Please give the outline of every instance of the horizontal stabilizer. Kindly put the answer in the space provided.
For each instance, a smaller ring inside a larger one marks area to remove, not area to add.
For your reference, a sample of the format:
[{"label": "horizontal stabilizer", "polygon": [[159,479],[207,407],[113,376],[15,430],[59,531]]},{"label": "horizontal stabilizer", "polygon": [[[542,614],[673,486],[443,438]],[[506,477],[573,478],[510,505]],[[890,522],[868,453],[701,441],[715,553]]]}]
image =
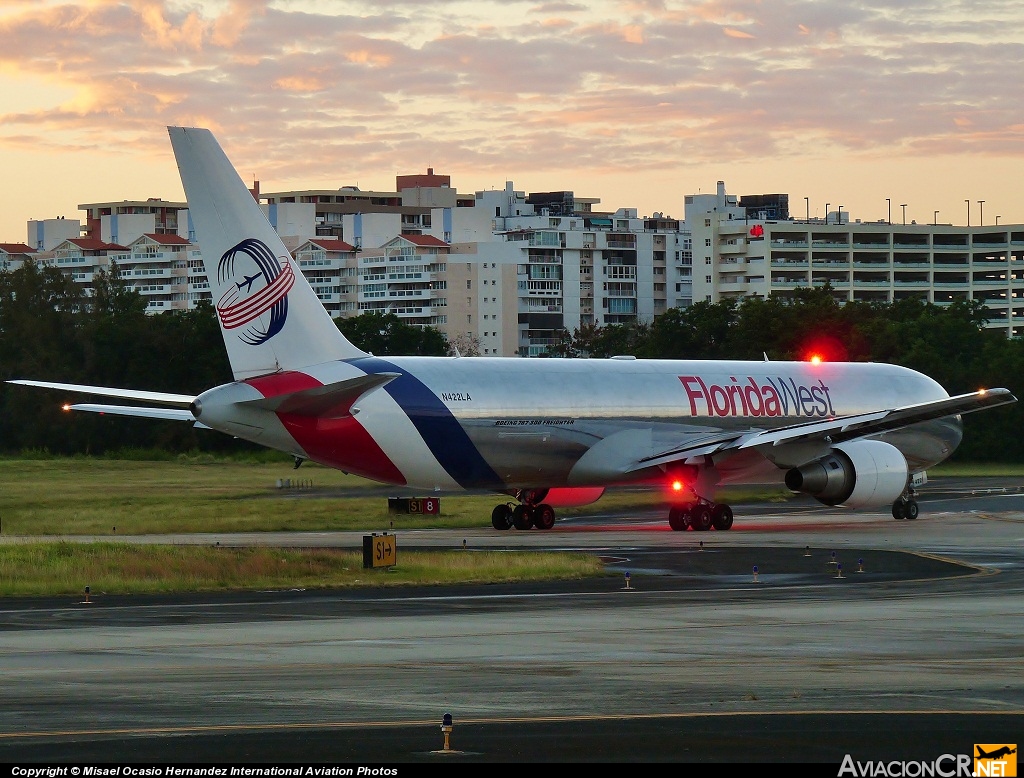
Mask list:
[{"label": "horizontal stabilizer", "polygon": [[151,418],[178,421],[196,422],[195,418],[191,412],[185,409],[167,408],[153,408],[116,405],[90,404],[74,404],[66,407],[69,410],[147,418]]},{"label": "horizontal stabilizer", "polygon": [[399,373],[388,372],[371,374],[298,391],[240,402],[239,405],[252,406],[278,413],[327,418],[335,418],[348,415],[353,404],[366,393],[382,386],[399,377]]},{"label": "horizontal stabilizer", "polygon": [[195,396],[169,393],[114,388],[19,379],[6,381],[8,383],[71,392],[147,402],[163,405],[177,406],[186,408],[195,400]]}]

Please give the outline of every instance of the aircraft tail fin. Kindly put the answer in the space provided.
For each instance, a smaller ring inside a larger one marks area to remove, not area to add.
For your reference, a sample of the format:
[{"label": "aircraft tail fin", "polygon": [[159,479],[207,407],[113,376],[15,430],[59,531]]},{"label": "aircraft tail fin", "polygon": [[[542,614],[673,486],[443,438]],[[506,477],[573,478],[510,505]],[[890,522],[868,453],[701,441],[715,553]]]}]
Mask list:
[{"label": "aircraft tail fin", "polygon": [[189,207],[189,215],[201,252],[228,357],[236,380],[287,370],[294,370],[329,361],[367,356],[343,336],[299,270],[291,256],[209,129],[168,127],[169,133]]}]

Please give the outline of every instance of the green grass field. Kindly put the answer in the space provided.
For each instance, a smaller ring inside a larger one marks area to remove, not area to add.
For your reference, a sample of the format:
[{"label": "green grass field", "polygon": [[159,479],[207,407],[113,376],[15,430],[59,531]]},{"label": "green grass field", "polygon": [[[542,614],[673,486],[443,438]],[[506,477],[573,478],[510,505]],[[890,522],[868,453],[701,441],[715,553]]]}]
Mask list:
[{"label": "green grass field", "polygon": [[[0,543],[0,596],[81,594],[87,585],[97,594],[494,582],[575,578],[602,574],[599,561],[587,555],[467,551],[399,552],[398,565],[390,570],[363,570],[360,552],[325,549],[288,549],[169,545],[137,546],[115,542],[118,535],[145,534],[350,530],[368,532],[389,529],[490,527],[490,510],[502,498],[496,495],[444,496],[441,517],[389,515],[386,496],[363,496],[360,488],[376,484],[310,463],[295,471],[288,462],[246,462],[206,457],[181,457],[168,461],[41,457],[0,460],[0,533],[6,536],[53,536],[53,541]],[[558,511],[563,515],[665,507],[666,495],[658,491],[614,490],[592,505]],[[1014,476],[1024,474],[1024,465],[956,465],[932,470],[932,476]],[[788,493],[783,489],[745,489],[723,492],[721,501],[784,501]],[[61,541],[60,536],[105,535],[110,541],[82,544]],[[307,483],[305,490],[278,489],[275,484],[284,478]]]},{"label": "green grass field", "polygon": [[403,551],[399,545],[396,566],[386,569],[363,569],[361,552],[327,549],[230,548],[207,546],[140,546],[107,542],[83,544],[60,542],[0,545],[0,596],[82,595],[88,585],[92,595],[246,590],[486,583],[584,578],[602,574],[602,565],[596,557],[580,554],[460,550],[443,552]]},{"label": "green grass field", "polygon": [[[376,485],[360,478],[309,463],[294,471],[288,463],[270,464],[223,460],[200,462],[190,460],[153,462],[84,458],[0,459],[0,532],[6,535],[108,535],[213,532],[314,531],[489,527],[492,508],[504,498],[496,494],[443,497],[441,517],[423,517],[388,514],[386,496],[340,496],[347,490]],[[611,492],[593,505],[558,510],[561,515],[583,515],[621,509],[666,506],[665,495],[656,490]],[[784,499],[785,491],[767,489],[733,493],[725,499]],[[311,489],[276,489],[276,481],[286,479],[311,482]]]}]

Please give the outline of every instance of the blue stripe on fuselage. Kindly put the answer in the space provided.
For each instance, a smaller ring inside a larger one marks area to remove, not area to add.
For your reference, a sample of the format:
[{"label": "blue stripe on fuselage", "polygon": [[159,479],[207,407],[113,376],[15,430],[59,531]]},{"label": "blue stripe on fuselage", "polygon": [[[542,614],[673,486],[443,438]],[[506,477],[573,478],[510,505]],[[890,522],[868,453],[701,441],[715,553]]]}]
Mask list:
[{"label": "blue stripe on fuselage", "polygon": [[462,426],[443,402],[417,378],[387,361],[376,357],[353,359],[348,362],[368,373],[397,372],[400,376],[383,387],[406,413],[437,460],[453,479],[464,488],[504,488],[501,480],[475,447]]}]

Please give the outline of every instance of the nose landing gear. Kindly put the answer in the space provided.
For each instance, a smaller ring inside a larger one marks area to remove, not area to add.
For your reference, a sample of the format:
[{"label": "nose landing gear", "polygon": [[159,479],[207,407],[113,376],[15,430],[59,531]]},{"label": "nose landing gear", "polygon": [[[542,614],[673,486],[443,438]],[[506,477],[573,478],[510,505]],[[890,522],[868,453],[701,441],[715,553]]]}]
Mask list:
[{"label": "nose landing gear", "polygon": [[919,512],[919,507],[916,499],[916,490],[912,487],[908,487],[907,491],[898,499],[892,504],[892,515],[895,520],[914,520],[918,518]]}]

